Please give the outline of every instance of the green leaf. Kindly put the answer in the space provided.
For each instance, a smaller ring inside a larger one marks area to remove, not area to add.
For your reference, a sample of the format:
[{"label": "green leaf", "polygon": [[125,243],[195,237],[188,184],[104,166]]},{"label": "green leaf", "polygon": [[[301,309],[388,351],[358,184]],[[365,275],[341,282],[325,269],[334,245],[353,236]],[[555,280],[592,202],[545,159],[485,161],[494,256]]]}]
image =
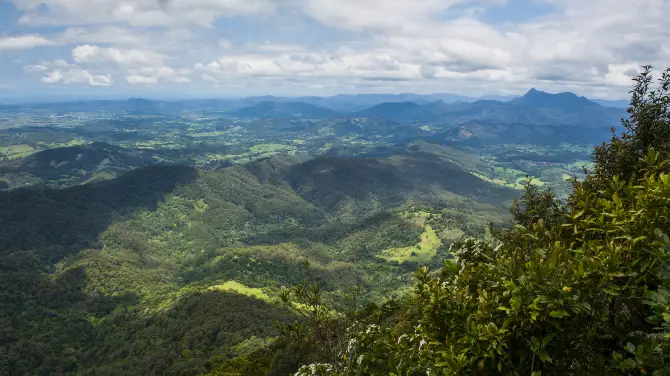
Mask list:
[{"label": "green leaf", "polygon": [[551,333],[543,338],[542,342],[542,346],[545,347],[557,336],[557,333]]},{"label": "green leaf", "polygon": [[546,362],[550,363],[552,362],[552,358],[551,358],[546,350],[542,349],[536,352],[542,362]]},{"label": "green leaf", "polygon": [[619,292],[609,288],[603,288],[602,291],[609,295],[615,296],[619,296],[620,295]]},{"label": "green leaf", "polygon": [[521,299],[518,298],[518,297],[514,297],[510,299],[511,308],[516,311],[517,310],[520,308],[521,303]]},{"label": "green leaf", "polygon": [[568,312],[564,310],[557,310],[550,312],[548,315],[554,318],[561,318],[568,317],[570,316]]},{"label": "green leaf", "polygon": [[624,369],[632,369],[637,367],[637,362],[636,364],[635,360],[628,358],[621,363],[621,368]]},{"label": "green leaf", "polygon": [[636,238],[633,241],[633,245],[637,244],[639,242],[647,239],[647,237],[645,236],[640,236]]},{"label": "green leaf", "polygon": [[531,311],[530,313],[531,317],[531,321],[533,322],[536,321],[537,318],[539,314],[539,312],[535,311]]},{"label": "green leaf", "polygon": [[626,350],[633,354],[635,354],[635,345],[629,342],[628,342],[626,346]]},{"label": "green leaf", "polygon": [[535,310],[543,310],[537,304],[539,303],[540,299],[540,297],[538,297],[533,300],[533,301],[527,308]]}]

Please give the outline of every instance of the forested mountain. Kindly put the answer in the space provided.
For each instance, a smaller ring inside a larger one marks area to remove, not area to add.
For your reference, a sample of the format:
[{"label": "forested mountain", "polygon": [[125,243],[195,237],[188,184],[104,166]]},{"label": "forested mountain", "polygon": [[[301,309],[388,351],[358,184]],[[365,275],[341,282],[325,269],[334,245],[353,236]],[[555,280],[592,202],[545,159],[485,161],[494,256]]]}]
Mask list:
[{"label": "forested mountain", "polygon": [[[632,117],[624,122],[625,131],[594,150],[595,169],[582,180],[572,180],[573,191],[566,202],[560,201],[552,194],[528,183],[524,195],[512,205],[513,227],[494,231],[493,241],[471,239],[454,244],[450,250],[456,258],[446,260],[440,269],[432,272],[427,266],[416,271],[414,291],[405,298],[362,312],[360,317],[334,317],[319,301],[318,281],[307,281],[286,295],[286,301],[308,305],[303,311],[309,313],[310,321],[300,338],[309,346],[330,350],[321,352],[318,361],[302,368],[296,375],[472,375],[665,375],[670,373],[668,358],[670,351],[670,75],[670,68],[663,73],[658,89],[653,89],[649,66],[637,79],[629,111]],[[339,339],[330,342],[320,337],[329,332],[339,333]]]},{"label": "forested mountain", "polygon": [[[353,286],[358,286],[361,299],[372,301],[396,295],[405,284],[407,273],[421,263],[437,261],[451,242],[469,234],[484,234],[487,221],[502,221],[501,203],[510,202],[516,192],[482,180],[457,163],[441,155],[456,156],[448,149],[439,147],[431,154],[420,148],[397,153],[392,157],[347,159],[327,157],[304,160],[296,156],[275,157],[211,172],[182,166],[154,166],[139,168],[115,179],[62,189],[21,189],[0,193],[0,294],[2,325],[0,329],[0,371],[10,375],[30,373],[121,374],[202,374],[229,363],[229,359],[265,350],[265,365],[286,372],[295,370],[303,355],[292,358],[269,351],[278,332],[272,321],[290,322],[300,317],[279,302],[281,288],[298,284],[311,274],[323,281],[327,300],[339,308],[346,304],[341,297]],[[69,160],[90,151],[86,158],[108,158],[102,151],[113,153],[117,158],[135,156],[104,144],[87,147],[57,149],[33,155],[36,167],[53,168],[50,158]],[[96,169],[95,163],[79,167]]]},{"label": "forested mountain", "polygon": [[[506,102],[491,100],[482,100],[471,102],[457,101],[449,104],[440,99],[429,103],[406,101],[386,102],[348,115],[359,117],[386,118],[402,124],[410,124],[419,125],[439,123],[454,124],[472,122],[483,122],[499,124],[524,124],[538,126],[566,126],[608,129],[619,124],[621,118],[626,116],[624,110],[610,107],[604,107],[583,97],[570,93],[550,94],[532,89],[523,96]],[[234,116],[258,118],[279,117],[316,118],[331,117],[335,114],[305,103],[295,102],[264,102],[258,105],[244,108],[232,113]],[[340,113],[339,116],[347,116],[347,113]]]},{"label": "forested mountain", "polygon": [[385,117],[404,124],[446,122],[451,123],[484,122],[498,124],[525,124],[537,126],[572,126],[598,128],[610,128],[617,125],[621,118],[625,116],[625,111],[613,108],[603,107],[585,98],[570,93],[550,94],[532,89],[527,93],[519,98],[504,102],[489,100],[482,100],[474,102],[458,102],[450,104],[440,101],[424,105],[418,105],[414,103],[384,103],[358,114],[362,116]]},{"label": "forested mountain", "polygon": [[[629,114],[569,93],[553,94],[532,90],[520,97],[479,100],[442,94],[357,95],[293,98],[266,97],[168,102],[141,99],[1,107],[0,124],[0,375],[291,375],[522,375],[665,374],[667,353],[668,181],[669,139],[667,77],[653,94],[649,74],[639,77]],[[626,133],[612,140],[611,128],[622,118]]]},{"label": "forested mountain", "polygon": [[95,142],[91,144],[45,150],[20,159],[0,161],[0,173],[4,178],[4,180],[13,183],[7,187],[19,187],[25,181],[39,181],[41,185],[72,185],[109,179],[134,169],[158,163],[159,157],[147,151],[128,149],[101,142]]},{"label": "forested mountain", "polygon": [[325,108],[302,102],[271,102],[262,102],[256,105],[240,109],[231,113],[231,115],[239,117],[268,118],[302,118],[324,118],[333,117],[337,115],[335,111]]},{"label": "forested mountain", "polygon": [[[481,100],[507,102],[518,97],[513,96],[500,96],[490,95],[479,98],[446,93],[422,94],[404,93],[402,94],[359,94],[353,95],[343,94],[327,97],[286,97],[266,96],[239,98],[170,101],[151,100],[139,98],[133,98],[126,100],[103,100],[54,103],[40,103],[0,105],[0,112],[15,111],[33,111],[37,110],[46,111],[71,112],[114,111],[136,113],[176,113],[189,110],[202,109],[213,111],[238,110],[247,107],[262,105],[263,113],[268,114],[273,102],[280,108],[284,108],[283,117],[298,116],[289,112],[290,107],[302,106],[303,111],[316,107],[329,109],[334,112],[347,113],[356,113],[384,103],[403,103],[410,102],[420,105],[425,105],[438,101],[442,101],[448,104],[463,103],[473,103]],[[592,100],[593,102],[609,107],[625,108],[629,103],[625,101]],[[242,112],[243,116],[249,116],[254,115]],[[299,115],[302,111],[296,111]]]}]

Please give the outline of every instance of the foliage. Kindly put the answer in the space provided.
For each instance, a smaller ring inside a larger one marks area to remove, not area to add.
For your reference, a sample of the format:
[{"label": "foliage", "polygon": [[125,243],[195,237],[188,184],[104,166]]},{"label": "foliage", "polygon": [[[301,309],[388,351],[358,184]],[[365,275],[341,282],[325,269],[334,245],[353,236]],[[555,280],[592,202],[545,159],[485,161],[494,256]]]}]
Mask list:
[{"label": "foliage", "polygon": [[669,70],[662,76],[660,91],[649,91],[650,74],[647,67],[632,93],[631,120],[625,123],[628,132],[595,150],[596,167],[584,183],[574,182],[575,189],[566,205],[559,203],[551,192],[543,192],[529,183],[522,199],[513,205],[514,227],[497,234],[495,243],[470,239],[451,245],[456,260],[446,260],[443,268],[436,273],[425,267],[417,270],[415,287],[398,320],[385,324],[358,322],[349,328],[346,348],[332,361],[302,367],[298,375],[616,375],[652,374],[670,376],[670,209],[670,156],[668,152],[670,133],[668,90]]},{"label": "foliage", "polygon": [[[290,375],[307,362],[329,375],[344,370],[361,374],[422,373],[461,367],[472,370],[471,360],[490,344],[497,350],[511,343],[518,347],[504,361],[522,368],[520,337],[481,323],[496,322],[504,311],[489,312],[478,300],[482,286],[455,285],[473,298],[457,305],[438,299],[456,293],[438,283],[458,273],[452,269],[470,258],[473,280],[493,284],[487,295],[502,293],[494,277],[516,272],[512,263],[489,259],[504,256],[523,234],[536,234],[538,224],[559,239],[566,209],[550,194],[530,189],[517,207],[516,220],[530,230],[499,231],[495,245],[463,241],[470,236],[491,236],[484,228],[491,220],[500,226],[504,206],[518,193],[487,181],[501,179],[516,187],[526,173],[550,184],[583,163],[577,142],[593,142],[603,131],[574,125],[610,124],[618,112],[596,106],[580,97],[530,92],[525,99],[508,104],[491,101],[469,104],[402,105],[398,115],[414,125],[420,115],[426,126],[412,126],[381,118],[333,117],[333,111],[297,104],[255,106],[273,119],[239,119],[232,107],[242,105],[210,101],[164,103],[140,100],[2,107],[0,142],[0,190],[0,227],[0,375],[271,375]],[[615,343],[620,356],[611,359],[622,367],[661,367],[664,357],[655,349],[666,351],[664,339],[635,334]],[[663,329],[668,296],[661,286],[644,299],[652,323]],[[455,327],[448,351],[436,352],[434,333],[446,327],[443,318],[469,318],[468,326]],[[426,264],[437,267],[459,249],[462,254],[439,273],[423,271],[413,294],[409,285],[411,271]],[[520,257],[544,266],[545,258],[524,245]],[[468,327],[494,339],[463,345],[462,340],[477,338]],[[379,258],[388,249],[408,251],[410,257]],[[568,347],[567,341],[557,337],[545,345]],[[540,280],[552,300],[551,280]],[[479,266],[500,269],[491,275],[479,270]],[[541,316],[535,326],[559,319]],[[538,359],[534,371],[551,367]],[[636,308],[615,300],[614,307]],[[616,325],[632,326],[616,316]],[[433,366],[439,356],[447,364]],[[632,320],[634,328],[650,329]],[[524,324],[520,313],[513,324]]]},{"label": "foliage", "polygon": [[600,183],[611,179],[615,176],[624,181],[638,177],[643,166],[642,160],[646,154],[648,149],[652,148],[663,156],[670,155],[670,143],[668,143],[670,132],[668,125],[670,121],[670,68],[666,69],[659,80],[659,87],[655,89],[652,87],[653,79],[651,72],[651,66],[645,66],[643,73],[634,80],[636,84],[631,96],[631,106],[628,110],[630,117],[622,121],[626,129],[620,137],[613,136],[612,140],[596,148],[594,156],[596,167],[595,173],[584,183],[592,189],[598,189]]}]

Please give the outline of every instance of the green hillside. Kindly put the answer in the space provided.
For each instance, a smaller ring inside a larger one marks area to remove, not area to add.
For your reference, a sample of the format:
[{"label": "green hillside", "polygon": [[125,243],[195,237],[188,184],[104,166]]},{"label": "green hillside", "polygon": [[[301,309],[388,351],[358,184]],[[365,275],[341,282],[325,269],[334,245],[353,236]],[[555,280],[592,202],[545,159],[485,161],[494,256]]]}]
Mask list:
[{"label": "green hillside", "polygon": [[[343,159],[322,157],[306,161],[296,156],[282,156],[210,172],[182,166],[152,166],[134,170],[118,178],[59,190],[13,190],[0,194],[0,322],[0,374],[59,373],[107,375],[146,374],[201,375],[217,368],[235,356],[263,350],[280,334],[273,321],[292,322],[301,316],[281,304],[281,289],[314,277],[322,281],[326,302],[334,307],[346,307],[346,292],[357,289],[361,302],[379,302],[399,295],[409,283],[409,275],[418,265],[439,262],[452,242],[468,235],[483,235],[488,221],[502,222],[505,206],[517,193],[474,177],[457,164],[436,153],[421,152],[384,158]],[[421,258],[383,258],[384,250],[416,246],[426,250]],[[295,370],[299,357],[290,364],[271,366]],[[267,355],[266,362],[279,362],[282,356]]]},{"label": "green hillside", "polygon": [[[533,376],[592,375],[670,375],[670,164],[670,68],[663,73],[658,86],[653,86],[650,68],[645,66],[631,95],[630,120],[624,120],[625,131],[594,149],[594,169],[582,180],[572,180],[572,190],[567,200],[558,200],[555,194],[527,181],[523,195],[512,205],[513,225],[506,229],[493,229],[490,239],[469,239],[451,244],[451,253],[438,268],[421,267],[415,274],[415,283],[409,295],[360,312],[358,316],[332,318],[326,309],[313,304],[301,341],[307,346],[333,351],[315,351],[320,358],[305,363],[295,376],[396,375],[529,375]],[[298,302],[319,302],[318,281],[297,286],[286,299]],[[422,242],[414,248],[415,257],[420,257],[429,246],[432,233],[427,226]],[[404,257],[396,249],[386,256]]]},{"label": "green hillside", "polygon": [[383,96],[390,103],[348,104],[336,112],[323,105],[352,98],[255,98],[166,102],[141,99],[5,106],[0,134],[0,376],[31,375],[383,376],[528,375],[666,375],[668,346],[668,186],[668,72],[657,92],[649,93],[649,74],[640,76],[624,126],[626,133],[594,149],[592,144],[610,138],[609,126],[624,110],[608,109],[571,93],[551,94],[535,91],[508,102],[486,100],[445,103],[440,94]]}]

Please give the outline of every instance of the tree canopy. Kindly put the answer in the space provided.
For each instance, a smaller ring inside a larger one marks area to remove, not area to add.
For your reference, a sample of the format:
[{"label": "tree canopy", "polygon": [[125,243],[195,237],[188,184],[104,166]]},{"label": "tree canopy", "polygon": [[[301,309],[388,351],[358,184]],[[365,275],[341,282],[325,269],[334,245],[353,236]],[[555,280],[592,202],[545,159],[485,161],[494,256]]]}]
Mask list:
[{"label": "tree canopy", "polygon": [[440,270],[432,271],[425,267],[417,271],[415,289],[404,301],[375,310],[364,319],[353,321],[339,355],[301,368],[297,375],[603,375],[670,375],[670,181],[670,68],[662,73],[658,87],[654,87],[650,67],[644,67],[643,73],[636,78],[624,132],[594,151],[595,168],[584,180],[573,182],[573,192],[565,204],[528,183],[524,196],[513,206],[514,225],[510,228],[496,233],[496,239],[489,241],[471,239],[451,245],[455,259],[448,259]]}]

